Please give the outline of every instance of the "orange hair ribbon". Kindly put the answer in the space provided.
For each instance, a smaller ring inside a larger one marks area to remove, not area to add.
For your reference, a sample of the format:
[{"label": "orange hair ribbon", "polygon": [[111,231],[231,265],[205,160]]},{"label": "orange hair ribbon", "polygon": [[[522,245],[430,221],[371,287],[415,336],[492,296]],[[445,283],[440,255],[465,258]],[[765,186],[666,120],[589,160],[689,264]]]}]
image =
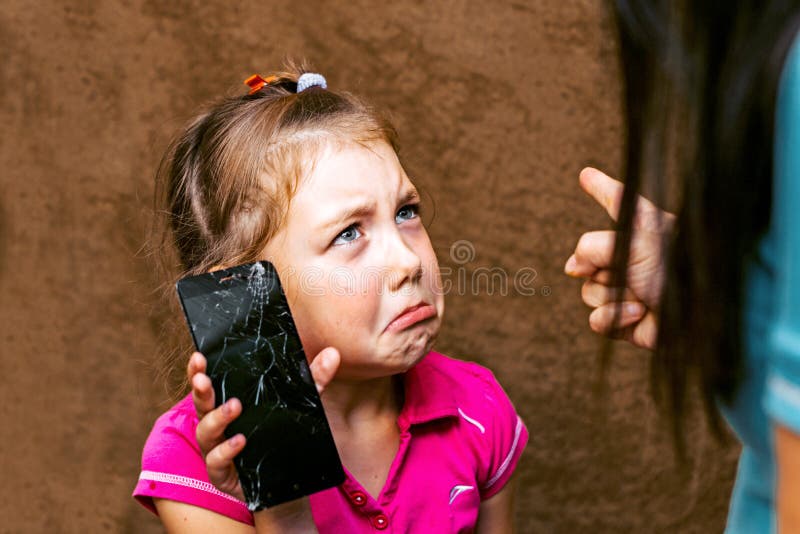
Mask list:
[{"label": "orange hair ribbon", "polygon": [[277,76],[271,76],[264,78],[257,74],[254,74],[248,78],[243,82],[251,88],[249,94],[251,95],[262,89],[265,86],[277,80]]}]

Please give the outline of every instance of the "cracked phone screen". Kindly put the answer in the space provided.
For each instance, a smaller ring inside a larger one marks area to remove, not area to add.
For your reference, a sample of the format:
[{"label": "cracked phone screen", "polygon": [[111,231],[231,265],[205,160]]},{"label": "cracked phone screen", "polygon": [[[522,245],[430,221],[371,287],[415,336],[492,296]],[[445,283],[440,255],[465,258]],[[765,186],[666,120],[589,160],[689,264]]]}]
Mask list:
[{"label": "cracked phone screen", "polygon": [[176,286],[196,347],[207,359],[207,373],[213,384],[217,407],[233,396],[241,400],[243,413],[226,428],[226,438],[241,432],[248,439],[245,448],[234,460],[249,509],[253,511],[285,502],[341,484],[344,480],[343,468],[293,320],[276,271],[269,262],[262,261],[182,279]]}]

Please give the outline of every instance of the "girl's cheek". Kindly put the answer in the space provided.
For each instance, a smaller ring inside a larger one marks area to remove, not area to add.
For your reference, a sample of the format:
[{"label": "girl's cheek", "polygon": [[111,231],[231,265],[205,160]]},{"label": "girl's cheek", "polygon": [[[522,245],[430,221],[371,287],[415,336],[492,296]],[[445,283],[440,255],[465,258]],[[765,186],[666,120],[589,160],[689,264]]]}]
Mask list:
[{"label": "girl's cheek", "polygon": [[353,325],[362,324],[363,318],[375,315],[377,289],[376,284],[378,277],[346,269],[341,269],[334,272],[325,273],[325,277],[306,287],[294,288],[296,305],[302,320],[309,329],[315,329],[320,335],[316,337],[325,337],[329,334],[328,330],[336,328],[340,325]]}]

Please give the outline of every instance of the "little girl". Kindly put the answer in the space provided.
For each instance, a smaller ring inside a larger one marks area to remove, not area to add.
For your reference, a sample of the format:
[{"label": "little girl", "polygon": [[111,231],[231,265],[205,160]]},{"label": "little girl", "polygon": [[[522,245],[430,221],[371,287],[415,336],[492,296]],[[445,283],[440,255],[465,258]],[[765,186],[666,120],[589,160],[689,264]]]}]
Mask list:
[{"label": "little girl", "polygon": [[245,505],[232,460],[246,445],[242,434],[224,440],[223,429],[241,413],[241,403],[235,398],[216,408],[202,354],[193,353],[187,368],[193,391],[158,419],[144,447],[141,474],[133,496],[158,515],[169,532],[255,532],[293,532],[350,533],[371,532],[511,532],[514,487],[509,482],[529,436],[507,396],[488,369],[430,351],[441,325],[444,307],[438,264],[420,214],[420,196],[398,160],[396,131],[384,116],[351,94],[329,90],[323,77],[292,66],[268,78],[250,77],[250,94],[223,100],[195,119],[173,144],[162,165],[162,177],[173,242],[185,276],[264,259],[271,261],[278,271],[322,401],[347,477],[343,484],[299,500],[250,514]]}]

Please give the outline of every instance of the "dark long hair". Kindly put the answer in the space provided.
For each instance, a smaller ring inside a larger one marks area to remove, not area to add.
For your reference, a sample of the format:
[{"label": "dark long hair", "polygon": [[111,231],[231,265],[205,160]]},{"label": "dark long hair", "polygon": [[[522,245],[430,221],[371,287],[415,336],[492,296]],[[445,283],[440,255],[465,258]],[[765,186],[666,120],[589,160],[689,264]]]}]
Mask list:
[{"label": "dark long hair", "polygon": [[678,451],[683,452],[683,424],[689,387],[697,385],[714,434],[723,436],[717,402],[729,403],[734,399],[744,371],[742,316],[747,265],[757,259],[755,247],[769,226],[772,188],[774,118],[777,89],[784,60],[800,25],[800,0],[741,0],[734,2],[679,0],[615,0],[610,3],[618,31],[624,87],[624,112],[628,131],[623,176],[626,184],[617,228],[619,235],[614,253],[614,287],[622,287],[629,253],[636,195],[645,191],[658,205],[675,205],[677,217],[674,229],[665,241],[666,272],[659,310],[659,333],[651,370],[652,390],[656,401],[669,416]]}]

